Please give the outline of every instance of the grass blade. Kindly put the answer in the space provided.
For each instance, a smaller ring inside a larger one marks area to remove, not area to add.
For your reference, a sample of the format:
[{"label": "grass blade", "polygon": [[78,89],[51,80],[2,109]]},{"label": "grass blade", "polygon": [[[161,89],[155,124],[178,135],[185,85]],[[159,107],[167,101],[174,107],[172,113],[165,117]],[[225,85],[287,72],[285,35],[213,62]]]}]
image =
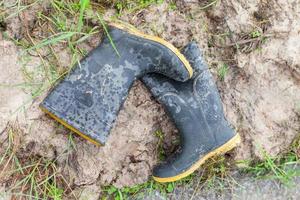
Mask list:
[{"label": "grass blade", "polygon": [[110,42],[110,43],[118,56],[121,57],[111,37],[109,33],[106,25],[104,21],[101,16],[97,13],[97,16],[107,36]]},{"label": "grass blade", "polygon": [[205,6],[200,8],[200,10],[204,10],[212,6],[218,2],[220,0],[214,0]]},{"label": "grass blade", "polygon": [[85,11],[88,6],[89,6],[90,2],[89,0],[80,0],[80,14],[78,23],[78,27],[77,28],[78,32],[80,32],[82,28],[83,24],[83,20],[84,16],[83,16]]},{"label": "grass blade", "polygon": [[70,38],[74,35],[78,33],[79,32],[62,32],[58,34],[44,40],[40,43],[34,46],[27,49],[28,50],[30,50],[37,49],[50,44],[54,44]]}]

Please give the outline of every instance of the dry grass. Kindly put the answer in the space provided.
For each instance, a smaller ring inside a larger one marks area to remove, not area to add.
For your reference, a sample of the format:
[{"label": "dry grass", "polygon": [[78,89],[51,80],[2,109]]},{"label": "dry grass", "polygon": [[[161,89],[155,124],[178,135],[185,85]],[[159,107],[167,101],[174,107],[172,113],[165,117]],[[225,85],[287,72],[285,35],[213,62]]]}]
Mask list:
[{"label": "dry grass", "polygon": [[16,126],[9,123],[7,127],[1,134],[1,147],[0,168],[0,184],[5,186],[6,194],[10,196],[13,199],[49,199],[60,200],[64,196],[70,196],[75,197],[69,184],[56,167],[56,161],[47,159],[31,153],[35,143],[30,143],[24,147],[21,143],[21,134]]}]

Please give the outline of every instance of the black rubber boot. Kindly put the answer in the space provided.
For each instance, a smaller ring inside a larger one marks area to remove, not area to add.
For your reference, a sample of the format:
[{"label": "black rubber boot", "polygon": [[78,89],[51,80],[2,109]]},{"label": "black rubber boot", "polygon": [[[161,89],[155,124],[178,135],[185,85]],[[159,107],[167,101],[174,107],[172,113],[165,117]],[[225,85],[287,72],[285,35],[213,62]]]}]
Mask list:
[{"label": "black rubber boot", "polygon": [[194,75],[192,79],[183,83],[171,80],[164,76],[156,74],[145,75],[142,80],[150,90],[154,96],[165,108],[171,118],[174,122],[180,133],[181,147],[180,151],[174,154],[163,163],[154,168],[153,173],[154,179],[159,182],[170,182],[178,180],[187,176],[192,173],[203,164],[205,160],[215,155],[227,152],[236,146],[240,140],[239,135],[234,132],[224,117],[222,105],[219,95],[212,76],[203,60],[199,49],[195,43],[191,43],[184,49],[183,53],[189,61],[194,70]]},{"label": "black rubber boot", "polygon": [[[123,104],[134,81],[144,75],[151,72],[160,73],[172,79],[179,81],[185,81],[191,78],[193,72],[191,66],[182,54],[173,46],[169,43],[157,37],[147,35],[132,29],[119,25],[114,25],[109,27],[109,37],[105,37],[101,44],[87,55],[66,77],[66,78],[57,85],[40,105],[41,109],[61,123],[78,134],[96,144],[104,144],[107,138],[119,111]],[[113,48],[112,41],[115,46],[117,51]]]}]

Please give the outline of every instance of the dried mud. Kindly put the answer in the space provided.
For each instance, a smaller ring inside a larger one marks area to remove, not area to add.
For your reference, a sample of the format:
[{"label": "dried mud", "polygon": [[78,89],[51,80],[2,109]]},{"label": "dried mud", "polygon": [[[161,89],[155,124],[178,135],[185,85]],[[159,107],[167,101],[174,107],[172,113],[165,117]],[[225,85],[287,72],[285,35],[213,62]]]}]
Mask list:
[{"label": "dried mud", "polygon": [[[158,35],[171,42],[180,49],[191,40],[195,40],[204,49],[205,57],[216,79],[222,98],[226,115],[233,127],[242,135],[242,144],[233,153],[237,160],[243,159],[262,158],[262,147],[271,155],[276,155],[285,151],[300,131],[300,3],[296,1],[247,1],[225,0],[208,9],[200,9],[203,5],[197,1],[186,1],[177,2],[177,9],[171,9],[167,3],[152,6],[136,13],[124,13],[121,18],[148,33]],[[165,134],[164,148],[170,149],[172,145],[170,138],[175,138],[176,129],[165,113],[161,105],[155,102],[148,91],[139,81],[133,86],[107,143],[104,147],[97,147],[75,135],[75,148],[70,148],[69,131],[59,125],[39,110],[38,105],[46,93],[31,102],[31,95],[22,87],[8,87],[24,82],[24,75],[21,68],[25,66],[34,69],[40,62],[39,58],[27,55],[30,61],[25,64],[21,62],[21,49],[17,48],[13,42],[5,40],[1,35],[0,48],[0,114],[0,133],[4,131],[8,122],[18,125],[22,131],[20,148],[26,149],[29,145],[31,154],[39,155],[51,159],[57,159],[59,169],[68,179],[75,188],[85,195],[90,192],[83,191],[95,191],[96,185],[103,185],[112,184],[118,187],[129,186],[147,181],[151,174],[151,170],[158,160],[158,147],[159,139],[153,134],[157,130],[162,130]],[[13,37],[23,37],[19,18],[15,17],[6,22],[8,28],[7,33]],[[219,79],[217,75],[218,67],[226,63],[230,67],[223,81]],[[256,29],[268,37],[263,40],[248,37]],[[64,52],[58,55],[63,57],[61,65],[66,66],[70,57]],[[217,41],[215,37],[224,33],[230,33],[227,37]],[[111,15],[116,11],[108,9],[106,17]],[[240,44],[240,49],[233,44]],[[22,107],[18,112],[13,112]],[[221,44],[215,44],[221,40]],[[27,14],[34,12],[30,10]]]}]

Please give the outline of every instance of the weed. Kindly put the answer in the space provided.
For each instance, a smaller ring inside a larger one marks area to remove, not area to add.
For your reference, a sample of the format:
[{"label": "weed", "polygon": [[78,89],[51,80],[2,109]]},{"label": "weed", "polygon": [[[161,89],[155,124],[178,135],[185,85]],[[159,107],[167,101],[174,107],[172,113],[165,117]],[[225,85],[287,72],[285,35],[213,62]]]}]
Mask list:
[{"label": "weed", "polygon": [[63,193],[63,189],[62,188],[58,188],[56,185],[50,184],[49,185],[49,193],[48,191],[49,197],[50,197],[54,200],[61,200],[62,198]]},{"label": "weed", "polygon": [[294,177],[300,176],[300,169],[296,166],[300,164],[299,156],[300,148],[300,137],[293,142],[292,146],[287,153],[276,157],[270,157],[265,150],[261,148],[261,151],[263,155],[263,161],[256,162],[250,161],[241,161],[244,166],[243,171],[253,174],[258,178],[262,178],[271,179],[277,180],[284,184],[289,186],[292,185],[292,181]]},{"label": "weed", "polygon": [[176,10],[177,8],[177,6],[175,2],[170,2],[169,5],[169,9],[172,10]]},{"label": "weed", "polygon": [[257,38],[262,36],[262,34],[260,30],[255,30],[251,32],[250,35],[251,38]]},{"label": "weed", "polygon": [[[99,27],[90,27],[84,23],[85,13],[90,6],[89,0],[81,0],[80,2],[71,0],[52,0],[47,11],[39,11],[37,14],[37,21],[34,26],[43,26],[34,28],[42,28],[39,36],[29,34],[22,39],[18,40],[11,38],[16,44],[27,50],[20,56],[22,60],[22,69],[25,81],[17,85],[11,86],[12,87],[19,87],[31,93],[32,97],[25,101],[14,113],[17,112],[42,94],[55,84],[57,80],[64,76],[71,68],[86,52],[77,46],[93,35],[99,32]],[[54,50],[54,47],[60,47],[64,46],[72,56],[72,61],[67,69],[59,65],[59,58]],[[27,9],[28,9],[40,2],[42,0],[36,0],[29,5],[19,0],[10,6],[8,10],[13,10],[5,19],[15,16]],[[27,68],[28,63],[27,59],[31,55],[37,55],[40,59],[40,64],[36,64],[36,67]],[[45,56],[44,57],[45,52],[51,52]]]},{"label": "weed", "polygon": [[154,132],[154,134],[158,139],[159,140],[157,145],[158,155],[160,157],[158,157],[160,161],[164,160],[165,158],[165,152],[163,146],[164,137],[164,133],[162,131],[158,130]]},{"label": "weed", "polygon": [[88,0],[80,0],[80,14],[78,22],[78,26],[77,31],[80,32],[82,28],[83,24],[83,19],[85,10],[86,10],[90,3],[90,1]]},{"label": "weed", "polygon": [[6,130],[7,138],[2,145],[6,147],[5,152],[1,155],[0,164],[0,183],[7,185],[7,193],[11,194],[13,199],[21,199],[26,197],[26,199],[48,199],[61,200],[63,195],[66,191],[62,189],[67,185],[67,184],[59,173],[57,169],[54,161],[45,159],[41,157],[31,155],[31,148],[20,148],[20,141],[18,131],[19,130],[9,125]]},{"label": "weed", "polygon": [[109,33],[105,23],[104,21],[98,13],[97,16],[107,36],[109,40],[111,45],[115,51],[118,56],[120,57],[120,53],[118,52],[117,48],[114,43]]},{"label": "weed", "polygon": [[218,73],[217,71],[219,79],[222,81],[224,81],[226,75],[227,75],[229,67],[228,69],[228,65],[224,64],[220,67],[219,66]]},{"label": "weed", "polygon": [[210,0],[205,6],[201,7],[200,6],[200,10],[205,10],[215,5],[219,0]]},{"label": "weed", "polygon": [[60,32],[60,33],[50,36],[52,37],[47,38],[38,44],[27,49],[28,50],[38,49],[45,46],[52,44],[56,44],[62,41],[64,41],[71,38],[73,36],[79,32]]},{"label": "weed", "polygon": [[142,9],[146,8],[151,5],[156,4],[160,4],[164,2],[164,0],[136,0],[138,1],[130,0],[125,0],[123,1],[119,1],[115,2],[115,7],[117,10],[119,15],[121,15],[124,10],[125,10],[129,13],[135,12]]},{"label": "weed", "polygon": [[112,197],[112,198],[122,200],[120,199],[136,198],[140,198],[144,197],[142,195],[148,194],[152,194],[155,191],[159,191],[162,195],[166,195],[173,192],[175,188],[178,183],[159,183],[152,180],[145,183],[133,186],[134,187],[125,187],[121,189],[119,189],[113,186],[109,186],[105,187],[103,191],[103,195],[104,199],[107,198],[105,199]]}]

